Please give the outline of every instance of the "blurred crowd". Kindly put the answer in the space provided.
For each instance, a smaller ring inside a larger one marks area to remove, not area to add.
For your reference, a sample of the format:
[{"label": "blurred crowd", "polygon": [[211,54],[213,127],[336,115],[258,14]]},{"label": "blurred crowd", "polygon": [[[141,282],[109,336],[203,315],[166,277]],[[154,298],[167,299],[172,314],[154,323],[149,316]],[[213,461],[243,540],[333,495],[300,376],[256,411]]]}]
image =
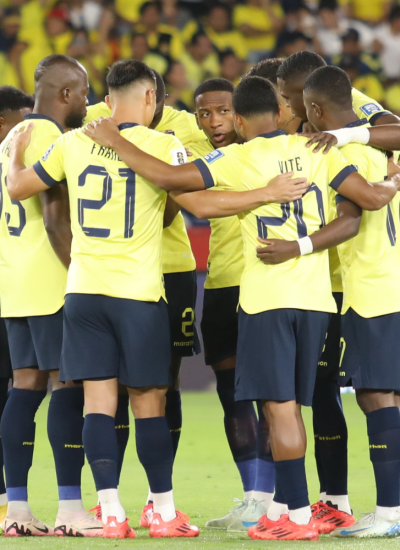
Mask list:
[{"label": "blurred crowd", "polygon": [[330,63],[338,65],[348,73],[355,87],[400,115],[400,6],[396,1],[380,0],[165,0],[157,1],[125,0],[0,0],[0,85],[14,85],[29,93],[33,93],[33,75],[35,67],[42,58],[52,53],[67,54],[79,60],[87,69],[90,81],[90,103],[104,97],[106,68],[115,60],[131,57],[145,62],[164,76],[169,96],[166,103],[180,109],[192,110],[193,91],[199,83],[210,77],[221,76],[236,84],[249,65],[268,57],[286,57],[295,52],[307,49],[318,52]]}]

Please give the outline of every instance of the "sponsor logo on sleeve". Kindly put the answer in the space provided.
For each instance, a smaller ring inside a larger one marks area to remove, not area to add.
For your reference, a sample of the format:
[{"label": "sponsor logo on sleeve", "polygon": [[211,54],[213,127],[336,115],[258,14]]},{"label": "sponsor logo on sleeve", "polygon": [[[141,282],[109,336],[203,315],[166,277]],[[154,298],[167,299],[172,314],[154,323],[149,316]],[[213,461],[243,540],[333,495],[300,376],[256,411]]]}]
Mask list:
[{"label": "sponsor logo on sleeve", "polygon": [[217,150],[211,152],[203,157],[205,161],[209,164],[210,164],[214,162],[220,158],[224,156],[224,154],[221,150],[217,149]]},{"label": "sponsor logo on sleeve", "polygon": [[50,147],[45,153],[42,158],[42,161],[46,161],[48,158],[51,152],[55,145],[55,143],[53,143]]},{"label": "sponsor logo on sleeve", "polygon": [[369,116],[377,112],[379,112],[383,109],[378,105],[373,103],[369,103],[360,107],[360,110],[367,116]]},{"label": "sponsor logo on sleeve", "polygon": [[172,164],[175,165],[184,164],[187,162],[186,153],[179,149],[174,149],[171,151],[172,157]]}]

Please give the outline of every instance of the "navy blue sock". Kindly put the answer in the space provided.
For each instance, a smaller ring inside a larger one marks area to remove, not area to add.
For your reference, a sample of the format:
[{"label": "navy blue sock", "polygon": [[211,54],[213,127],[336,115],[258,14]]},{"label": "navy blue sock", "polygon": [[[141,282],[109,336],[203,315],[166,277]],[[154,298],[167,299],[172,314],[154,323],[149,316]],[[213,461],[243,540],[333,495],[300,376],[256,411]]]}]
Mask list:
[{"label": "navy blue sock", "polygon": [[172,442],[174,458],[175,458],[179,443],[181,433],[182,425],[182,415],[181,398],[181,394],[180,390],[168,390],[166,396],[166,406],[165,413],[168,425],[170,430]]},{"label": "navy blue sock", "polygon": [[398,407],[386,407],[366,414],[370,449],[370,458],[374,468],[377,491],[377,505],[384,507],[395,507],[399,506],[400,464],[400,413]]},{"label": "navy blue sock", "polygon": [[319,460],[322,477],[320,484],[328,495],[348,495],[347,481],[348,475],[347,450],[347,426],[341,403],[340,390],[336,382],[328,379],[318,379],[315,386],[313,401],[313,417],[316,437],[315,441],[317,460]]},{"label": "navy blue sock", "polygon": [[117,488],[118,484],[118,446],[115,425],[115,419],[110,416],[102,414],[87,414],[85,418],[83,432],[83,442],[86,456],[91,468],[97,491],[106,489]]},{"label": "navy blue sock", "polygon": [[82,435],[84,420],[83,415],[84,399],[83,386],[74,388],[64,388],[53,391],[49,405],[47,426],[49,439],[54,456],[59,494],[59,500],[81,500],[81,473],[84,463],[84,453]]},{"label": "navy blue sock", "polygon": [[281,504],[285,504],[285,498],[277,477],[275,484],[275,492],[273,500],[276,502]]},{"label": "navy blue sock", "polygon": [[121,473],[124,457],[125,452],[129,438],[130,430],[129,407],[129,395],[119,394],[118,397],[118,404],[115,419],[115,425],[118,447],[119,451],[118,468],[118,481],[119,481]]},{"label": "navy blue sock", "polygon": [[135,419],[137,455],[146,472],[151,492],[154,493],[163,493],[172,490],[173,448],[169,429],[167,421],[165,417],[154,417],[156,418]]},{"label": "navy blue sock", "polygon": [[313,421],[314,443],[314,452],[316,464],[319,483],[320,489],[319,488],[320,493],[326,493],[326,480],[324,475],[324,471],[320,455],[320,447],[318,444],[319,435],[318,432],[318,426],[316,421],[315,414],[313,414]]},{"label": "navy blue sock", "polygon": [[253,490],[268,493],[273,493],[275,486],[275,465],[273,459],[270,442],[269,433],[269,426],[262,409],[262,402],[257,400],[258,420],[257,443],[257,464],[255,485]]},{"label": "navy blue sock", "polygon": [[224,417],[225,431],[232,455],[241,476],[244,492],[248,492],[254,490],[257,470],[257,428],[258,422],[252,401],[235,401],[235,369],[215,371],[217,382],[217,392],[224,411]]},{"label": "navy blue sock", "polygon": [[34,447],[35,433],[35,424],[34,419],[38,408],[46,395],[46,390],[40,391],[35,391],[12,388],[9,393],[9,396],[1,420],[1,432],[6,478],[8,500],[27,500],[27,487],[28,473],[32,463]]},{"label": "navy blue sock", "polygon": [[309,505],[308,493],[305,466],[305,457],[292,460],[279,461],[275,462],[276,474],[276,482],[283,495],[284,501],[288,506],[289,510],[293,510],[304,507]]},{"label": "navy blue sock", "polygon": [[[9,379],[0,378],[0,421],[2,416],[6,403],[8,396],[8,389]],[[4,465],[3,452],[1,440],[0,436],[0,495],[5,494],[6,492],[4,474]]]}]

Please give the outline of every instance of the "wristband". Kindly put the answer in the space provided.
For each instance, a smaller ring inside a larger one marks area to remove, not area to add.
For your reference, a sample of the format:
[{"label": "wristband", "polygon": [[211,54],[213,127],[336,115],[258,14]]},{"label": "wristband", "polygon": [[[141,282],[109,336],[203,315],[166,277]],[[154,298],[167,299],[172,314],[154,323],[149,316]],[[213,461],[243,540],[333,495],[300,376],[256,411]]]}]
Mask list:
[{"label": "wristband", "polygon": [[337,141],[336,147],[342,147],[352,142],[366,145],[369,141],[370,137],[370,133],[368,128],[364,127],[355,127],[353,128],[345,128],[337,130],[324,131],[323,133],[328,133],[336,137]]},{"label": "wristband", "polygon": [[306,236],[297,240],[300,250],[300,255],[304,255],[311,254],[313,251],[313,245],[312,241],[310,237]]}]

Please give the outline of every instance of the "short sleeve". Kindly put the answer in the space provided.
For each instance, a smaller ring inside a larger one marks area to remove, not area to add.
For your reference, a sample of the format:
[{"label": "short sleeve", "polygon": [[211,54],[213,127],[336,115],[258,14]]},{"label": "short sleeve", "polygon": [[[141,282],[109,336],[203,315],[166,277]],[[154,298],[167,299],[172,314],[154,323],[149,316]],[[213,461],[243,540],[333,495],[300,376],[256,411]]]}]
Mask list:
[{"label": "short sleeve", "polygon": [[65,140],[63,135],[52,144],[44,154],[41,159],[34,164],[33,167],[37,174],[44,183],[50,187],[62,182],[65,178],[64,162],[64,152]]},{"label": "short sleeve", "polygon": [[333,147],[327,155],[328,169],[328,173],[329,185],[336,191],[346,178],[352,173],[357,171],[356,167],[348,162],[343,155],[337,148]]},{"label": "short sleeve", "polygon": [[230,153],[230,148],[233,146],[228,146],[222,151],[221,149],[217,149],[209,153],[203,157],[194,161],[194,162],[200,171],[207,189],[217,186],[222,189],[233,190],[238,190],[241,171],[237,156]]},{"label": "short sleeve", "polygon": [[371,125],[373,126],[378,119],[379,118],[384,115],[393,114],[384,108],[375,100],[370,98],[357,90],[353,89],[353,108],[360,119],[366,118]]}]

